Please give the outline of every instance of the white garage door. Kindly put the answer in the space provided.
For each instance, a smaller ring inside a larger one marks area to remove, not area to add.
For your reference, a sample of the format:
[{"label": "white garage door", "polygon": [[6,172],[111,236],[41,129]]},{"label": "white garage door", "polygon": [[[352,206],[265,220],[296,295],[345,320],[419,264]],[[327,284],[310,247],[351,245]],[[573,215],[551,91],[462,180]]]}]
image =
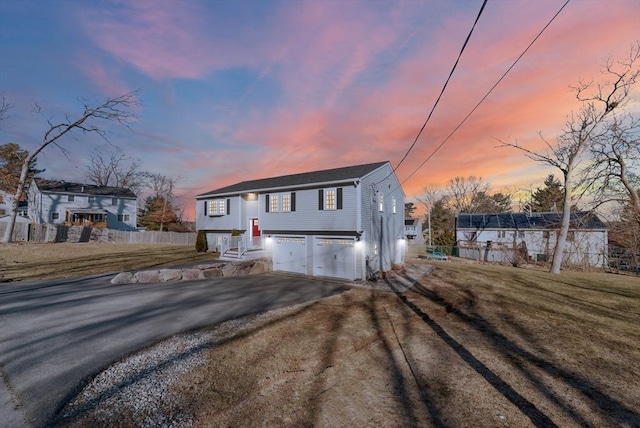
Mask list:
[{"label": "white garage door", "polygon": [[355,240],[352,238],[325,238],[315,237],[314,248],[314,275],[342,278],[351,280],[355,279]]},{"label": "white garage door", "polygon": [[306,261],[306,238],[302,237],[296,237],[274,236],[273,263],[273,269],[277,271],[281,271],[307,274]]}]

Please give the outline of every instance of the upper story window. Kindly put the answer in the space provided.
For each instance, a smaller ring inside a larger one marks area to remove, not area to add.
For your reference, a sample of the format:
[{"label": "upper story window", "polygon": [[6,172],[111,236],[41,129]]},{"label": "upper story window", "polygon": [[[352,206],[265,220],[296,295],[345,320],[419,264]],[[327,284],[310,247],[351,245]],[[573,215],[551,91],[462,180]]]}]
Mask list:
[{"label": "upper story window", "polygon": [[213,200],[209,201],[208,214],[213,216],[214,215],[223,215],[227,213],[227,209],[228,209],[225,199],[215,199],[217,200]]},{"label": "upper story window", "polygon": [[130,215],[128,214],[118,214],[117,219],[121,222],[129,222],[130,220]]},{"label": "upper story window", "polygon": [[379,194],[379,210],[380,212],[384,212],[384,194],[380,193]]},{"label": "upper story window", "polygon": [[270,212],[274,212],[274,213],[279,211],[279,195],[275,194],[277,195],[270,195]]},{"label": "upper story window", "polygon": [[498,237],[501,238],[505,238],[506,236],[506,231],[504,230],[499,230],[498,233]]},{"label": "upper story window", "polygon": [[75,200],[75,195],[67,195],[67,201],[70,202],[74,202]]},{"label": "upper story window", "polygon": [[326,189],[324,193],[325,202],[324,205],[324,209],[327,210],[335,210],[336,208],[336,190],[334,189]]},{"label": "upper story window", "polygon": [[57,212],[52,212],[51,215],[51,219],[54,220],[58,220],[59,218],[59,213]]},{"label": "upper story window", "polygon": [[392,213],[395,214],[396,214],[397,210],[397,202],[395,197],[393,197],[392,200]]},{"label": "upper story window", "polygon": [[319,210],[341,210],[343,197],[342,196],[343,192],[343,188],[330,188],[326,189],[319,189],[318,194],[318,206]]},{"label": "upper story window", "polygon": [[114,206],[118,204],[118,198],[112,198],[112,200],[111,204]]},{"label": "upper story window", "polygon": [[265,194],[265,212],[270,212],[274,213],[281,212],[291,212],[296,211],[296,192],[286,192],[288,193],[274,194]]},{"label": "upper story window", "polygon": [[94,203],[95,201],[95,196],[88,196],[88,202],[90,203]]}]

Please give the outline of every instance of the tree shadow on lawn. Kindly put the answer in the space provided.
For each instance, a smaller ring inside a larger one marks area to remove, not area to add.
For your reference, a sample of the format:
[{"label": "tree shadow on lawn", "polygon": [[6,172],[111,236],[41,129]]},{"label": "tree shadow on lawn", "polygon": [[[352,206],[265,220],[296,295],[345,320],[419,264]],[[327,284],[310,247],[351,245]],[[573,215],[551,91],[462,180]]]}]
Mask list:
[{"label": "tree shadow on lawn", "polygon": [[[521,359],[533,365],[554,378],[563,379],[566,384],[581,394],[597,407],[615,424],[640,424],[640,415],[632,409],[601,392],[588,380],[574,373],[554,365],[551,361],[533,354],[512,341],[494,328],[492,324],[471,309],[471,315],[459,310],[460,305],[453,304],[437,292],[426,288],[415,279],[405,275],[405,279],[414,282],[414,287],[402,294],[391,282],[387,281],[389,286],[403,303],[417,315],[471,367],[530,419],[535,426],[557,426],[550,418],[503,380],[493,371],[473,355],[459,342],[446,332],[444,328],[407,297],[408,294],[418,295],[443,308],[447,314],[452,313],[461,321],[479,333],[509,360],[513,362],[513,367],[525,375],[542,394],[569,414],[577,424],[585,427],[591,424],[575,411],[530,371],[526,370],[522,363],[517,362]],[[473,293],[464,289],[465,294],[473,301]]]}]

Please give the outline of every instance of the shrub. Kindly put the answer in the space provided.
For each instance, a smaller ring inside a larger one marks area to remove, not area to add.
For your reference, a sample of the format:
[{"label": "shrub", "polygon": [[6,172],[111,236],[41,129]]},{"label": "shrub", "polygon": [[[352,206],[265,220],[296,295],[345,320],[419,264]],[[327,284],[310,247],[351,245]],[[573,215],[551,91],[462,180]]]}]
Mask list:
[{"label": "shrub", "polygon": [[198,230],[195,244],[197,253],[198,252],[205,252],[208,250],[208,246],[205,232],[202,230]]}]

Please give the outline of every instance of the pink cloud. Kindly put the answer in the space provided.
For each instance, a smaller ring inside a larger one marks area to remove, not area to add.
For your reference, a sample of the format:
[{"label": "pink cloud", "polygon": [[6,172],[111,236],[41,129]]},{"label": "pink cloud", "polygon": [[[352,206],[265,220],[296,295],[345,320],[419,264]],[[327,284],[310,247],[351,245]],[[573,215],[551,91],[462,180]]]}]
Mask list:
[{"label": "pink cloud", "polygon": [[[410,10],[393,6],[390,14],[381,15],[361,2],[296,2],[294,6],[276,11],[271,25],[260,30],[260,39],[248,43],[247,34],[240,30],[235,38],[207,39],[205,25],[198,17],[201,3],[191,3],[170,13],[143,3],[136,3],[124,25],[112,20],[98,25],[95,40],[102,48],[154,78],[200,78],[221,67],[248,66],[258,71],[258,77],[229,115],[232,120],[200,124],[218,141],[225,141],[229,146],[214,151],[190,149],[186,142],[173,154],[183,151],[193,155],[179,162],[195,177],[189,184],[189,192],[199,193],[243,180],[388,159],[396,165],[417,134],[446,77],[474,16],[466,10],[409,33]],[[536,132],[541,131],[552,141],[567,114],[578,107],[568,86],[581,78],[598,77],[598,61],[610,54],[621,54],[640,32],[637,23],[637,9],[632,2],[572,2],[475,114],[437,154],[404,185],[408,197],[418,193],[425,184],[461,175],[481,175],[500,186],[521,184],[543,179],[547,171],[514,150],[495,148],[498,139],[517,140],[533,149],[544,147]],[[515,7],[488,8],[443,99],[412,154],[397,172],[401,179],[405,179],[458,124],[561,5],[555,2],[519,2]],[[251,101],[251,93],[265,79],[272,79],[282,86],[279,102],[265,109],[242,110],[239,105]],[[390,55],[393,67],[380,65],[380,56]],[[428,7],[450,7],[432,3]],[[419,8],[410,2],[407,8]]]}]

